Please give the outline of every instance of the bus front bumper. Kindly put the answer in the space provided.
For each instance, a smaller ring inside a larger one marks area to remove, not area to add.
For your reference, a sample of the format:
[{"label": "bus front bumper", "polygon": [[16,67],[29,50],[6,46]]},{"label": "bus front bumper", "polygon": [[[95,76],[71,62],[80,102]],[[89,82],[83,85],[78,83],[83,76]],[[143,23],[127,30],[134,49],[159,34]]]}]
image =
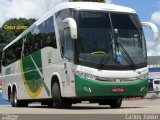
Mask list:
[{"label": "bus front bumper", "polygon": [[107,83],[99,81],[91,80],[84,78],[81,77],[77,75],[75,75],[75,88],[77,97],[110,97],[143,97],[147,94],[148,90],[148,79],[139,80],[135,82],[131,83],[112,83]]}]

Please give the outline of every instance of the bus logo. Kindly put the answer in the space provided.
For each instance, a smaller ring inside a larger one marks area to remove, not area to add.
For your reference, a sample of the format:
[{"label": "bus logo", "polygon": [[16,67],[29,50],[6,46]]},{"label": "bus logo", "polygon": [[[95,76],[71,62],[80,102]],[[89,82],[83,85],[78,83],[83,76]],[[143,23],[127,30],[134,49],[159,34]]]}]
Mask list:
[{"label": "bus logo", "polygon": [[121,80],[120,79],[116,79],[116,83],[119,83],[117,84],[121,83]]}]

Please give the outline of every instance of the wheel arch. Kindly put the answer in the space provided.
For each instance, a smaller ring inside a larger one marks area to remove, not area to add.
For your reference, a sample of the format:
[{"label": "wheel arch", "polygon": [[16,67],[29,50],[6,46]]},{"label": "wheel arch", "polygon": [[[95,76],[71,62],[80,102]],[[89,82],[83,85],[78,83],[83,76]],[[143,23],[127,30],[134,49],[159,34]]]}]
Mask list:
[{"label": "wheel arch", "polygon": [[12,99],[9,97],[12,97],[8,94],[12,94],[12,85],[10,84],[9,83],[7,91],[8,97],[7,95],[8,99],[8,100]]},{"label": "wheel arch", "polygon": [[52,87],[54,82],[58,82],[59,86],[60,84],[60,90],[62,98],[63,96],[63,89],[62,80],[60,76],[57,72],[56,72],[52,74],[51,82],[51,86],[50,87],[52,92]]},{"label": "wheel arch", "polygon": [[15,83],[13,83],[12,88],[12,95],[15,90],[16,90],[17,94],[17,98],[18,96],[17,84]]}]

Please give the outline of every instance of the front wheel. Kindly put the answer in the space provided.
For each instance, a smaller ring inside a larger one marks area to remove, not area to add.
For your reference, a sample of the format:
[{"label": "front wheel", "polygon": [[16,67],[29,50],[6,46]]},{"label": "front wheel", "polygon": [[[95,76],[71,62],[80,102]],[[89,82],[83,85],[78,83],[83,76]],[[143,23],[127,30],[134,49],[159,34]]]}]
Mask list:
[{"label": "front wheel", "polygon": [[120,108],[122,103],[122,98],[117,98],[119,99],[111,99],[110,102],[110,107],[113,108]]},{"label": "front wheel", "polygon": [[72,104],[69,100],[61,97],[60,87],[58,83],[56,82],[54,82],[52,88],[52,93],[53,103],[53,107],[60,108],[70,108]]}]

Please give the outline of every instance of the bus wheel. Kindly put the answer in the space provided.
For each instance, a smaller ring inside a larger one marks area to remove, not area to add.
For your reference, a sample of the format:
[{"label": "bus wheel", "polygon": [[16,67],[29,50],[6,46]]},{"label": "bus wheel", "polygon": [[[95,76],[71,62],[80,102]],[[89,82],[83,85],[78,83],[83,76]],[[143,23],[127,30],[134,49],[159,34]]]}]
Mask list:
[{"label": "bus wheel", "polygon": [[8,98],[9,102],[12,102],[12,95],[11,91],[8,95]]},{"label": "bus wheel", "polygon": [[120,108],[122,103],[122,98],[117,98],[119,99],[111,99],[110,102],[110,107],[113,108]]},{"label": "bus wheel", "polygon": [[72,104],[71,102],[66,99],[61,97],[60,87],[58,83],[56,82],[54,82],[52,88],[52,93],[53,103],[53,107],[60,108],[70,108]]},{"label": "bus wheel", "polygon": [[28,103],[23,101],[18,100],[17,97],[17,93],[16,88],[13,92],[11,105],[13,106],[11,107],[27,107],[28,105]]}]

